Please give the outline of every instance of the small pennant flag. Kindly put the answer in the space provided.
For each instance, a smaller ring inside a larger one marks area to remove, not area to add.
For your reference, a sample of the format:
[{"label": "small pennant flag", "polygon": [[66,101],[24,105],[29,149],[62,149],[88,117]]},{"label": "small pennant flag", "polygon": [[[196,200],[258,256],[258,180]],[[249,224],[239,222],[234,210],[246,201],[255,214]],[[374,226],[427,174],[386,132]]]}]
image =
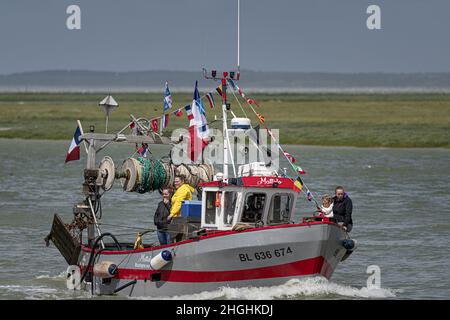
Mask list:
[{"label": "small pennant flag", "polygon": [[164,114],[162,118],[162,129],[164,129],[168,126],[169,120],[169,114]]},{"label": "small pennant flag", "polygon": [[145,157],[147,156],[148,148],[148,144],[144,143],[143,143],[139,149],[137,151],[141,156]]},{"label": "small pennant flag", "polygon": [[192,120],[194,117],[192,113],[191,105],[187,105],[184,107],[188,118],[188,120]]},{"label": "small pennant flag", "polygon": [[264,116],[260,115],[262,114],[256,113],[256,115],[258,118],[261,124],[264,124],[265,120]]},{"label": "small pennant flag", "polygon": [[182,109],[180,108],[176,110],[175,110],[173,114],[178,117],[181,117],[182,115]]},{"label": "small pennant flag", "polygon": [[170,91],[168,85],[167,81],[165,84],[164,108],[164,113],[166,113],[166,111],[172,107],[172,99]]},{"label": "small pennant flag", "polygon": [[229,79],[228,78],[228,82],[233,89],[233,90],[237,90],[238,87],[237,86],[234,82],[233,80]]},{"label": "small pennant flag", "polygon": [[238,91],[242,98],[245,98],[245,94],[244,93],[241,89],[242,88],[237,87],[238,89]]},{"label": "small pennant flag", "polygon": [[292,155],[287,152],[284,152],[285,157],[292,163],[295,163],[296,161],[296,160]]},{"label": "small pennant flag", "polygon": [[207,95],[206,93],[206,98],[207,98],[210,105],[211,110],[212,109],[215,107],[215,103],[212,93],[208,93]]},{"label": "small pennant flag", "polygon": [[296,169],[299,174],[305,174],[305,171],[299,166],[295,166]]},{"label": "small pennant flag", "polygon": [[222,85],[219,85],[216,89],[216,90],[221,97],[222,95]]},{"label": "small pennant flag", "polygon": [[302,181],[299,176],[295,181],[294,184],[298,189],[302,190],[303,185],[303,181]]},{"label": "small pennant flag", "polygon": [[310,191],[308,189],[307,194],[307,199],[308,201],[312,201],[312,195]]},{"label": "small pennant flag", "polygon": [[132,122],[129,127],[131,128],[129,129],[134,129],[135,128],[135,124],[136,123]]},{"label": "small pennant flag", "polygon": [[79,160],[80,158],[80,147],[79,147],[81,140],[80,142],[81,131],[79,126],[77,126],[73,138],[71,142],[71,144],[67,153],[65,163],[69,162],[70,161]]},{"label": "small pennant flag", "polygon": [[158,119],[154,119],[150,121],[152,122],[151,123],[152,129],[154,132],[158,132]]}]

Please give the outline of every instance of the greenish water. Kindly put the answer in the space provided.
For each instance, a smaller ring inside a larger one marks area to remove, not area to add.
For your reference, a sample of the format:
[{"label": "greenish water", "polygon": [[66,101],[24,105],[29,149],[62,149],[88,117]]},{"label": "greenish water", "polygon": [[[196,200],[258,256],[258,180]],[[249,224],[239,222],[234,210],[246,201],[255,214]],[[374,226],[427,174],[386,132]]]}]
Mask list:
[{"label": "greenish water", "polygon": [[[450,233],[450,149],[400,149],[288,146],[286,150],[296,156],[299,163],[308,173],[303,177],[314,194],[332,193],[336,184],[344,185],[354,204],[354,229],[351,235],[358,240],[359,248],[349,259],[339,265],[330,282],[317,278],[291,282],[284,285],[267,289],[259,288],[223,289],[188,297],[203,299],[213,298],[270,299],[286,298],[297,299],[349,299],[353,298],[436,299],[450,298],[450,280],[444,272],[450,263],[449,247]],[[90,298],[89,293],[67,291],[64,276],[67,265],[54,246],[46,247],[43,238],[48,234],[54,213],[58,211],[66,222],[71,221],[71,206],[82,199],[81,189],[82,173],[85,157],[83,151],[82,160],[64,164],[65,154],[69,145],[69,141],[33,141],[0,139],[0,299],[51,299]],[[125,193],[117,185],[103,197],[103,223],[151,227],[159,194],[141,194]],[[366,272],[368,265],[378,265],[381,270],[381,290],[365,289],[368,276]],[[297,204],[296,219],[312,214],[314,208],[302,196]],[[134,234],[128,229],[103,226],[103,231],[111,231],[122,239],[134,241]],[[133,150],[113,148],[109,153],[118,165]],[[169,149],[152,149],[156,155],[165,155]],[[146,241],[155,241],[154,235],[149,234]]]}]

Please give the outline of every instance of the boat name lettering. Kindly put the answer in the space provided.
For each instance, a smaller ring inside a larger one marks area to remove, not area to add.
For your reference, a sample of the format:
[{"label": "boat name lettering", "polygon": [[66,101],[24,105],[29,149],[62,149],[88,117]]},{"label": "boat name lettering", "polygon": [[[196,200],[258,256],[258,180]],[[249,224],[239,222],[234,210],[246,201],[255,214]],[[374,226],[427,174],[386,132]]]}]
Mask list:
[{"label": "boat name lettering", "polygon": [[239,253],[238,256],[241,262],[247,262],[263,260],[277,258],[292,254],[293,250],[289,247],[284,247],[286,248],[282,248],[276,249],[263,251],[250,253]]},{"label": "boat name lettering", "polygon": [[150,263],[152,258],[152,256],[151,255],[143,254],[139,257],[139,258],[137,262],[145,262]]},{"label": "boat name lettering", "polygon": [[277,178],[273,178],[261,177],[259,181],[258,180],[257,185],[273,185],[275,183],[279,185],[283,183],[282,182],[281,180]]}]

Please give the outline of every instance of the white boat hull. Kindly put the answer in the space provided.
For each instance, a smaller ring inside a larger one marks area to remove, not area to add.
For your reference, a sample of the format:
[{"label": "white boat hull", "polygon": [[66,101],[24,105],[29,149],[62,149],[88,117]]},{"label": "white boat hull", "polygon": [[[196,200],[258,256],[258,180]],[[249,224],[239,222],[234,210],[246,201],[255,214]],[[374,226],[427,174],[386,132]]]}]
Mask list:
[{"label": "white boat hull", "polygon": [[[230,231],[211,233],[198,239],[192,239],[169,245],[140,250],[124,251],[103,251],[96,262],[109,261],[118,266],[118,274],[110,280],[94,277],[94,290],[96,294],[111,294],[124,285],[131,284],[116,293],[121,295],[158,297],[190,294],[214,290],[224,287],[270,286],[282,284],[291,279],[319,275],[329,279],[347,250],[342,246],[342,242],[346,237],[346,233],[336,224],[329,222],[312,222],[259,228],[238,232]],[[173,260],[159,270],[153,270],[150,265],[150,260],[163,250],[172,250]],[[84,247],[80,257],[80,267],[85,270],[90,254],[90,250]]]}]

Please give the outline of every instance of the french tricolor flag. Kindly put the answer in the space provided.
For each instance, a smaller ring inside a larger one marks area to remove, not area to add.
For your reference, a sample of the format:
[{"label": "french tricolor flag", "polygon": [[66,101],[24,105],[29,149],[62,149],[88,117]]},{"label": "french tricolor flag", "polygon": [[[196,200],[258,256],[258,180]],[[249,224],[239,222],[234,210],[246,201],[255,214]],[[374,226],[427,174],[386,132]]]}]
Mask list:
[{"label": "french tricolor flag", "polygon": [[71,144],[67,153],[65,163],[70,162],[68,161],[79,160],[80,158],[80,142],[81,131],[79,126],[77,126]]},{"label": "french tricolor flag", "polygon": [[161,120],[161,125],[163,130],[164,129],[168,126],[169,120],[169,114],[164,114]]}]

